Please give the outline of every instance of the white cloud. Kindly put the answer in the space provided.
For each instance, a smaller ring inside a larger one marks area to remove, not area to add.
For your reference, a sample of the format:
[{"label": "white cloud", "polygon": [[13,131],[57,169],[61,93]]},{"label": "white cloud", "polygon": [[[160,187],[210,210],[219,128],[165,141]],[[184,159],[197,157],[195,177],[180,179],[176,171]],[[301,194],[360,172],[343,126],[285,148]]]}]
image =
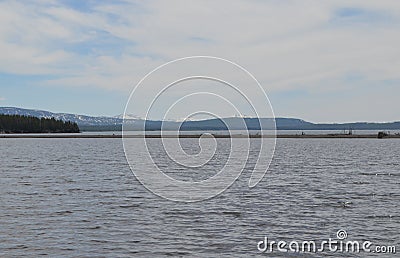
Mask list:
[{"label": "white cloud", "polygon": [[[91,12],[83,12],[63,5],[56,1],[0,2],[0,22],[8,26],[0,26],[0,48],[2,52],[0,67],[1,72],[20,74],[55,74],[58,79],[48,79],[47,84],[81,87],[98,87],[115,90],[128,91],[141,77],[160,64],[180,57],[194,55],[214,55],[232,60],[244,66],[258,78],[267,90],[272,92],[297,89],[324,92],[351,90],[360,91],[368,81],[400,80],[398,69],[400,65],[400,2],[396,0],[390,1],[360,0],[350,1],[338,0],[330,1],[295,0],[291,1],[130,1],[116,4],[109,2],[95,6]],[[338,17],[338,10],[361,10],[353,16]],[[359,82],[347,83],[345,77],[352,74],[358,74],[364,79]]]},{"label": "white cloud", "polygon": [[6,99],[5,98],[0,96],[0,101],[5,101]]}]

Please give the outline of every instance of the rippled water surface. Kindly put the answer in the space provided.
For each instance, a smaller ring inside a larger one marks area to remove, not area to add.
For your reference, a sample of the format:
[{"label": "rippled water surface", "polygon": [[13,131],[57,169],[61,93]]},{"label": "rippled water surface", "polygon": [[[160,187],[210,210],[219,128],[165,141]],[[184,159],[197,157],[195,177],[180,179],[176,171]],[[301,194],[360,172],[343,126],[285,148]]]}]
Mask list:
[{"label": "rippled water surface", "polygon": [[[251,161],[237,182],[223,194],[203,202],[187,204],[164,200],[149,192],[134,178],[125,159],[121,139],[0,139],[0,257],[11,257],[49,255],[53,257],[152,257],[165,256],[226,257],[262,255],[257,249],[257,243],[267,237],[273,240],[313,240],[320,241],[336,237],[336,233],[340,228],[346,230],[350,240],[368,240],[378,244],[396,245],[400,249],[400,140],[354,139],[278,139],[276,153],[269,171],[261,182],[253,189],[248,188],[247,183],[250,175]],[[171,176],[198,178],[213,175],[218,168],[218,164],[226,159],[226,139],[218,139],[217,160],[213,166],[206,166],[198,170],[186,171],[165,162]],[[184,139],[184,148],[198,148],[197,139]],[[271,256],[286,256],[289,254],[275,253]],[[311,254],[291,254],[307,257]],[[339,256],[332,252],[323,255]],[[358,254],[344,254],[349,257]]]}]

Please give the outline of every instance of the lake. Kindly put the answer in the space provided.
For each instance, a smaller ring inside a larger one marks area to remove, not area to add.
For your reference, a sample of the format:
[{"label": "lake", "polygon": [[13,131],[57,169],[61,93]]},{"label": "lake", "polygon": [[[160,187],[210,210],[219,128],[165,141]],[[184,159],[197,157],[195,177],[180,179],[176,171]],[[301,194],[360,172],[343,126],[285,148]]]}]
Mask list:
[{"label": "lake", "polygon": [[[254,160],[250,160],[241,176],[227,191],[211,199],[195,203],[185,203],[169,201],[156,196],[139,183],[130,170],[125,157],[121,139],[0,139],[0,208],[0,257],[35,257],[41,255],[75,257],[155,257],[173,256],[212,257],[220,256],[233,257],[266,256],[257,249],[257,244],[264,239],[292,241],[314,240],[319,241],[335,238],[338,230],[346,230],[349,240],[369,240],[375,244],[400,246],[400,139],[278,139],[274,158],[269,170],[262,181],[254,188],[250,189],[248,183]],[[198,179],[214,175],[220,163],[186,171],[165,161],[165,165],[172,177]],[[339,256],[331,252],[312,254],[293,254],[275,252],[272,257],[296,256],[308,257]],[[217,139],[217,161],[222,162],[226,159],[224,147],[230,139]],[[195,152],[198,148],[198,139],[182,139],[183,145]],[[343,254],[348,257],[365,257],[364,253]],[[158,139],[147,139],[156,148],[159,143]],[[138,160],[136,169],[142,169]]]}]

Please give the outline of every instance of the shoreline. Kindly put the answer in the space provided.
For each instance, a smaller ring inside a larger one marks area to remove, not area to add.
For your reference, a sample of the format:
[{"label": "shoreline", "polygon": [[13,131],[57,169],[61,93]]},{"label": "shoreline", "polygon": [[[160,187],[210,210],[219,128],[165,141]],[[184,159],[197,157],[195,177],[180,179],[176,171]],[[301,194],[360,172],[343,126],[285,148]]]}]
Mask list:
[{"label": "shoreline", "polygon": [[[286,138],[293,139],[378,139],[378,134],[355,134],[351,135],[345,134],[311,134],[307,135],[291,134],[283,134],[274,136],[272,135],[242,135],[238,134],[234,135],[218,135],[216,134],[210,135],[209,134],[202,137],[227,138],[274,138],[282,139]],[[122,138],[122,135],[106,135],[102,134],[90,135],[82,135],[78,134],[74,135],[70,134],[66,135],[61,134],[47,135],[33,134],[31,135],[27,134],[23,134],[19,135],[15,134],[10,135],[4,134],[0,134],[0,138],[4,139],[8,138],[9,139],[72,139],[76,138],[91,139],[91,138],[96,139],[106,138],[115,139]],[[186,135],[127,135],[123,137],[128,138],[153,138],[157,139],[164,138],[199,138],[203,135],[199,134],[190,134]],[[400,135],[388,135],[383,137],[383,139],[400,139]]]}]

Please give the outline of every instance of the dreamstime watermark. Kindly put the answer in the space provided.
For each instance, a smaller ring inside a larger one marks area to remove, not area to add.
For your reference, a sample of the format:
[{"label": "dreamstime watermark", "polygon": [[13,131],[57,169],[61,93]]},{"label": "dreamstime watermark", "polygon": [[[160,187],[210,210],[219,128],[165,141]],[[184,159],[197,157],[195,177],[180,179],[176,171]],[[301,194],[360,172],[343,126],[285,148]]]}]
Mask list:
[{"label": "dreamstime watermark", "polygon": [[[145,76],[135,87],[131,93],[125,108],[122,134],[125,154],[131,169],[138,180],[149,190],[157,195],[170,200],[188,202],[200,201],[214,197],[222,192],[235,182],[245,168],[250,156],[256,160],[248,183],[249,187],[253,187],[261,181],[269,167],[274,153],[276,141],[276,127],[274,115],[270,102],[263,88],[253,75],[243,67],[233,62],[221,58],[208,56],[193,56],[179,59],[169,62],[158,67]],[[224,126],[229,137],[229,156],[215,174],[206,179],[198,181],[183,180],[172,177],[169,170],[172,163],[188,171],[195,168],[200,169],[212,161],[215,156],[219,141],[209,132],[203,133],[198,137],[199,153],[189,153],[182,147],[180,136],[182,128],[188,125],[188,120],[200,115],[217,120]],[[261,131],[267,129],[272,137],[260,137],[258,147],[250,150],[251,142],[248,124]],[[133,130],[144,131],[155,130],[160,131],[160,144],[154,147],[155,141],[146,137],[132,138],[129,132]],[[129,113],[141,116],[144,120],[136,120],[128,119]],[[168,122],[176,114],[184,118],[178,122]],[[233,137],[238,129],[247,129],[240,132],[241,137]],[[234,115],[235,119],[226,119],[229,114]],[[158,117],[165,122],[160,123],[153,117]],[[246,120],[245,116],[256,118],[251,120]],[[261,122],[261,117],[270,119]]]},{"label": "dreamstime watermark", "polygon": [[376,245],[371,242],[367,240],[363,241],[351,240],[347,240],[348,236],[347,232],[344,230],[338,230],[335,239],[329,238],[328,240],[318,241],[292,241],[288,242],[283,240],[277,241],[269,240],[268,237],[264,237],[264,240],[258,242],[257,247],[258,251],[268,253],[278,252],[307,253],[339,252],[340,253],[359,253],[361,252],[383,254],[396,254],[396,246],[392,245]]}]

